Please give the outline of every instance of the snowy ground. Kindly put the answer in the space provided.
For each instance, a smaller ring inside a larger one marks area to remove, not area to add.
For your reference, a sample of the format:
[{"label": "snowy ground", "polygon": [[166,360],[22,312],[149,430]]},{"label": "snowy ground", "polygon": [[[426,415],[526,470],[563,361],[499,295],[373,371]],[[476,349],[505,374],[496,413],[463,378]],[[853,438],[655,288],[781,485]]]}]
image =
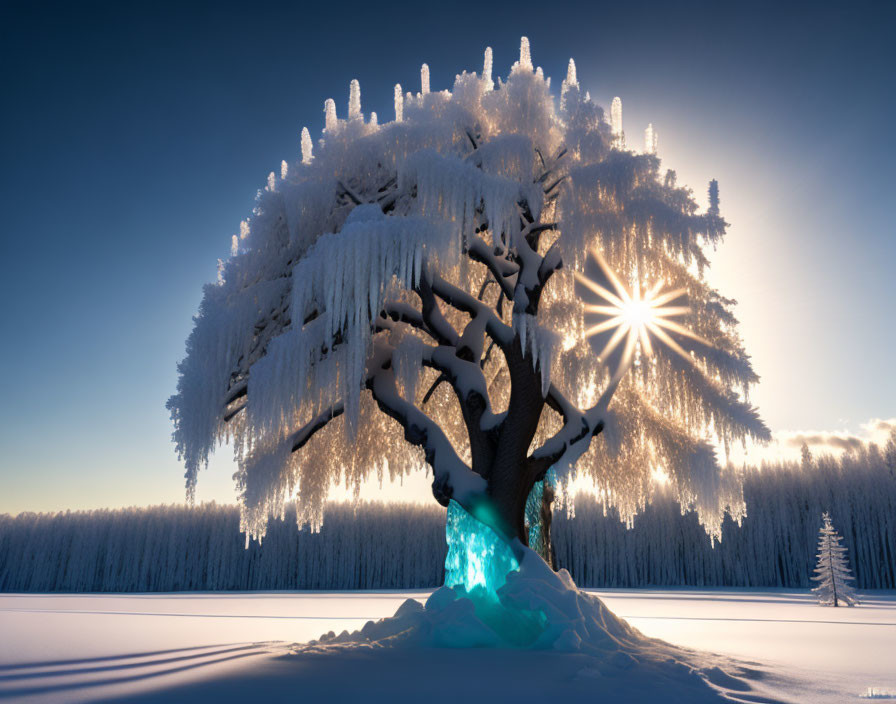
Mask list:
[{"label": "snowy ground", "polygon": [[[290,644],[315,638],[327,631],[358,630],[367,620],[391,615],[407,596],[425,600],[429,591],[394,592],[125,595],[0,595],[0,700],[59,702],[104,700],[125,701],[424,701],[428,703],[455,701],[460,690],[467,701],[543,701],[549,690],[572,701],[653,702],[678,701],[668,694],[640,691],[636,682],[624,690],[600,677],[580,655],[538,652],[472,650],[396,652],[361,650],[338,657],[291,653]],[[896,697],[896,593],[867,593],[861,607],[836,609],[816,607],[806,592],[711,590],[611,590],[595,592],[618,614],[644,633],[685,647],[711,651],[746,661],[754,674],[750,690],[733,693],[741,701],[860,702],[870,688]]]}]

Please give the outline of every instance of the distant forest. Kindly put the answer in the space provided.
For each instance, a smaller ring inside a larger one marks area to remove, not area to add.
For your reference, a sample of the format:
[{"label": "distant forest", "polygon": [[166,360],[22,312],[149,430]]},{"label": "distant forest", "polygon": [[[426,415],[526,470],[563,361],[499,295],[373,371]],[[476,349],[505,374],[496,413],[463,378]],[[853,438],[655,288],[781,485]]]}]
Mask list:
[{"label": "distant forest", "polygon": [[[245,547],[237,507],[211,504],[40,514],[0,515],[0,592],[164,592],[190,590],[380,589],[434,587],[443,581],[445,511],[436,505],[359,503],[329,505],[320,534],[296,529],[294,508],[290,508],[284,521],[272,521],[265,542]],[[558,510],[552,523],[558,565],[567,568],[581,587],[716,586],[809,587],[822,511],[829,511],[843,538],[859,589],[896,588],[896,474],[874,445],[838,458],[827,456],[802,462],[764,466],[746,473],[744,491],[748,514],[740,527],[726,518],[722,541],[713,546],[692,512],[682,515],[679,505],[660,490],[645,511],[627,528],[613,511],[589,496],[577,496],[573,517]]]}]

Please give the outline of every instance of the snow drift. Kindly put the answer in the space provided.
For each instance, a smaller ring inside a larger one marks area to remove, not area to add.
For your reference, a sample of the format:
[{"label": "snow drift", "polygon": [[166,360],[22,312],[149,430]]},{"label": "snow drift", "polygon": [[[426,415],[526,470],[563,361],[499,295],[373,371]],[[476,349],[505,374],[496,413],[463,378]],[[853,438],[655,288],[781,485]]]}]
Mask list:
[{"label": "snow drift", "polygon": [[534,551],[523,548],[525,555],[518,571],[508,573],[506,583],[497,590],[497,599],[480,587],[468,593],[461,587],[443,587],[435,591],[423,605],[412,599],[406,600],[391,618],[368,622],[360,631],[325,634],[318,640],[294,647],[295,655],[316,654],[338,658],[355,649],[423,651],[434,648],[466,649],[470,648],[515,649],[556,652],[580,656],[577,679],[590,679],[605,695],[615,690],[615,681],[635,682],[646,691],[668,702],[729,701],[773,701],[753,694],[750,679],[759,677],[758,672],[715,655],[688,650],[645,636],[622,619],[615,616],[598,597],[579,590],[565,569],[555,574]]}]

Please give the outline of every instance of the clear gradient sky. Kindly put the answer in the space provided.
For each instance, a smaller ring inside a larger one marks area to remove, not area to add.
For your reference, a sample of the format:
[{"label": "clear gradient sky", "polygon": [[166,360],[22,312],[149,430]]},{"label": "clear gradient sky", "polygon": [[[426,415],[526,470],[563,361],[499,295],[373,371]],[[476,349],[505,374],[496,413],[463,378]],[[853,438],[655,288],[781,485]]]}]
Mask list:
[{"label": "clear gradient sky", "polygon": [[[868,419],[896,417],[896,279],[894,91],[896,5],[892,3],[550,3],[429,4],[259,3],[84,3],[61,5],[5,2],[0,10],[0,197],[4,263],[0,287],[4,401],[0,409],[0,512],[151,504],[183,500],[182,470],[174,454],[165,402],[175,388],[176,370],[201,294],[270,170],[298,157],[301,126],[320,133],[323,101],[332,96],[343,113],[352,77],[361,81],[363,108],[391,120],[393,83],[417,89],[421,62],[431,66],[433,89],[448,88],[460,70],[480,70],[484,47],[494,47],[496,72],[505,75],[518,55],[519,36],[529,36],[534,60],[560,86],[569,56],[575,57],[580,81],[605,108],[614,95],[622,96],[627,139],[640,148],[648,120],[659,133],[659,157],[703,198],[709,178],[719,178],[723,213],[733,226],[714,259],[713,283],[738,301],[743,335],[763,381],[753,397],[773,431],[820,430],[860,433]],[[233,500],[230,459],[224,451],[200,480],[199,498]]]}]

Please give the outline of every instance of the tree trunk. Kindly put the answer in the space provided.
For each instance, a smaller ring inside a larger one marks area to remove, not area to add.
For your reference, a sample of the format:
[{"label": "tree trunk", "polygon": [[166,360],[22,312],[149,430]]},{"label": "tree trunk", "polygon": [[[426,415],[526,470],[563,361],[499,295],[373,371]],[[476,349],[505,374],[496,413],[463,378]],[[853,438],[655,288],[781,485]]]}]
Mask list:
[{"label": "tree trunk", "polygon": [[[521,477],[512,482],[490,482],[488,491],[492,501],[487,509],[491,514],[479,518],[490,524],[510,542],[517,539],[524,545],[536,551],[552,569],[556,569],[556,559],[551,537],[552,505],[555,499],[555,491],[548,480],[542,483],[540,503],[534,515],[528,515],[529,522],[535,522],[527,527],[527,505],[530,494],[536,484]],[[531,539],[536,529],[540,533],[540,538],[534,545]]]},{"label": "tree trunk", "polygon": [[516,481],[489,481],[488,492],[492,500],[492,507],[495,513],[496,523],[500,533],[509,541],[519,539],[524,545],[528,546],[528,534],[525,524],[525,509],[530,487],[529,488],[520,476]]},{"label": "tree trunk", "polygon": [[540,507],[539,516],[540,526],[542,539],[540,547],[540,552],[541,556],[553,570],[557,571],[556,557],[552,540],[551,532],[552,514],[552,505],[555,498],[555,493],[550,483],[545,480],[543,484],[542,499]]}]

